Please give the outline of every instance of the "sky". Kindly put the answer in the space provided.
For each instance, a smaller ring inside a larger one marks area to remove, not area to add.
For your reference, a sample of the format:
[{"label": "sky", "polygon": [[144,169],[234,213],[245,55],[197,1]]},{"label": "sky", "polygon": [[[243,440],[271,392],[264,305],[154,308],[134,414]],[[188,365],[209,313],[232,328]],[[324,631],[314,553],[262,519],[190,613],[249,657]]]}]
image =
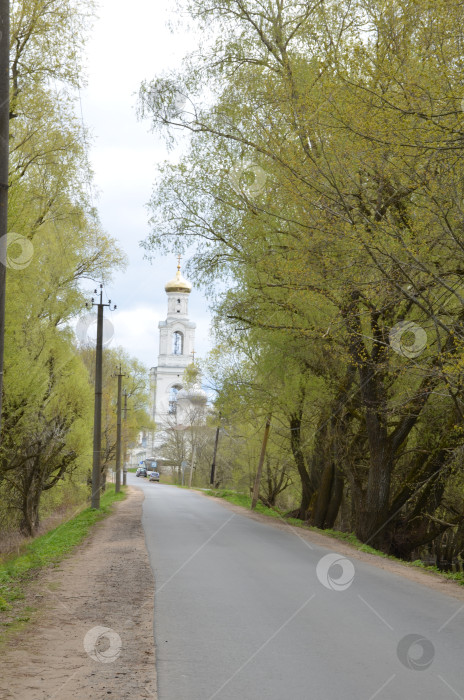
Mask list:
[{"label": "sky", "polygon": [[[127,271],[115,273],[112,283],[105,288],[106,297],[119,307],[115,312],[104,311],[114,326],[114,335],[110,347],[122,346],[149,367],[156,366],[158,351],[158,322],[166,317],[168,303],[163,285],[175,276],[177,261],[175,251],[169,256],[158,255],[153,264],[144,258],[145,252],[138,244],[149,234],[149,212],[147,207],[156,173],[156,164],[177,155],[168,152],[162,139],[149,131],[149,121],[138,122],[136,114],[136,95],[142,82],[178,65],[186,51],[195,47],[198,38],[190,34],[170,31],[166,23],[175,21],[172,0],[99,0],[98,16],[86,48],[87,87],[80,92],[83,120],[91,133],[90,161],[95,174],[94,181],[98,196],[95,202],[104,230],[117,240],[129,259]],[[203,357],[212,345],[209,333],[210,321],[206,300],[199,289],[194,287],[190,296],[189,318],[197,324],[195,348],[198,357]]]}]

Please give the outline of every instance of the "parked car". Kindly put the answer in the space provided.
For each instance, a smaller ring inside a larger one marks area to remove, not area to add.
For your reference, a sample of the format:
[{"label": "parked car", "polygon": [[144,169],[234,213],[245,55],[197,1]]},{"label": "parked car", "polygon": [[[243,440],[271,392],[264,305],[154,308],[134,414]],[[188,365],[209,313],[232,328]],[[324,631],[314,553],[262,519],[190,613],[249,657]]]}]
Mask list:
[{"label": "parked car", "polygon": [[138,477],[142,476],[143,477],[147,477],[147,471],[145,467],[140,467],[136,470],[136,474],[134,474]]},{"label": "parked car", "polygon": [[160,476],[159,472],[155,471],[152,471],[149,478],[149,481],[154,481],[159,482],[160,480]]}]

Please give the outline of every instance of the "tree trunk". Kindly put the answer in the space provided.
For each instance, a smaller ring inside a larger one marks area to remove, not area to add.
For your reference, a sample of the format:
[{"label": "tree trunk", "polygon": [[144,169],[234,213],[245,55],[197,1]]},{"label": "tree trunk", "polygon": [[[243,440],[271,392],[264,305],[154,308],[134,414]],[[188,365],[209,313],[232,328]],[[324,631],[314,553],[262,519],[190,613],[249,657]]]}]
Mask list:
[{"label": "tree trunk", "polygon": [[344,479],[336,466],[334,469],[334,477],[333,479],[331,496],[326,513],[324,524],[324,529],[332,529],[334,526],[342,503],[344,487]]},{"label": "tree trunk", "polygon": [[388,518],[392,461],[391,455],[384,441],[379,440],[379,444],[375,445],[371,442],[370,447],[371,456],[367,488],[364,504],[358,522],[357,535],[361,541],[381,550],[385,544],[385,530]]},{"label": "tree trunk", "polygon": [[325,465],[320,481],[317,497],[314,509],[314,513],[313,522],[315,527],[323,529],[332,492],[332,488],[334,476],[334,465],[330,462]]},{"label": "tree trunk", "polygon": [[321,480],[314,510],[314,517],[313,521],[315,526],[321,529],[332,529],[339,511],[343,494],[344,480],[336,465],[331,463],[326,465]]},{"label": "tree trunk", "polygon": [[106,488],[107,472],[105,467],[105,470],[101,473],[100,480],[100,493],[102,494],[105,492]]},{"label": "tree trunk", "polygon": [[34,536],[39,524],[39,505],[40,495],[29,490],[23,495],[22,506],[22,517],[20,523],[20,530],[22,534],[28,537]]},{"label": "tree trunk", "polygon": [[301,445],[301,420],[302,416],[301,411],[297,414],[292,414],[290,421],[290,437],[292,453],[297,467],[300,478],[302,491],[300,506],[294,513],[294,517],[306,520],[314,492],[309,473],[308,473]]}]

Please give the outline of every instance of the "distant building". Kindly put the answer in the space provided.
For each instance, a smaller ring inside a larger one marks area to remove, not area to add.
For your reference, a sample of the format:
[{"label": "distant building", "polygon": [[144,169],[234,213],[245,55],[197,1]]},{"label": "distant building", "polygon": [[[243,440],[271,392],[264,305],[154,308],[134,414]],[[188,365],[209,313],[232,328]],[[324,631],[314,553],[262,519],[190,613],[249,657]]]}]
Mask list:
[{"label": "distant building", "polygon": [[188,310],[189,295],[192,289],[191,284],[182,277],[179,260],[176,276],[165,285],[167,297],[167,318],[159,323],[160,333],[158,363],[156,368],[150,370],[151,388],[151,412],[156,425],[156,430],[149,440],[147,452],[156,458],[158,449],[166,440],[168,431],[177,428],[188,427],[193,421],[198,422],[206,408],[207,396],[199,384],[186,391],[183,384],[183,374],[186,368],[194,360],[194,345],[196,324],[189,319]]}]

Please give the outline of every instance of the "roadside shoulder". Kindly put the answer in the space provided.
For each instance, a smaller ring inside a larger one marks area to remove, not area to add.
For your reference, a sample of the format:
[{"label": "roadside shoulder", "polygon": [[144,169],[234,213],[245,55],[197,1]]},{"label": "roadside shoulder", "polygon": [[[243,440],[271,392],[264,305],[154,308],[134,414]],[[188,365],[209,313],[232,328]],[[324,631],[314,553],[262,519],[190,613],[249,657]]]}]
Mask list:
[{"label": "roadside shoulder", "polygon": [[304,527],[296,527],[282,518],[273,517],[252,511],[245,507],[233,504],[223,499],[201,492],[204,496],[211,499],[231,511],[280,530],[289,531],[301,539],[319,547],[332,550],[349,558],[356,559],[402,577],[417,584],[423,585],[433,590],[460,600],[464,600],[464,586],[442,576],[438,573],[421,569],[417,567],[371,553],[365,552],[346,542],[327,534]]},{"label": "roadside shoulder", "polygon": [[1,696],[7,698],[20,697],[25,700],[43,700],[53,697],[76,699],[112,694],[116,698],[156,697],[156,683],[153,630],[153,610],[154,586],[141,520],[143,491],[129,487],[127,499],[116,504],[112,513],[98,524],[87,539],[65,560],[43,580],[43,600],[40,617],[12,640],[2,659]]}]

